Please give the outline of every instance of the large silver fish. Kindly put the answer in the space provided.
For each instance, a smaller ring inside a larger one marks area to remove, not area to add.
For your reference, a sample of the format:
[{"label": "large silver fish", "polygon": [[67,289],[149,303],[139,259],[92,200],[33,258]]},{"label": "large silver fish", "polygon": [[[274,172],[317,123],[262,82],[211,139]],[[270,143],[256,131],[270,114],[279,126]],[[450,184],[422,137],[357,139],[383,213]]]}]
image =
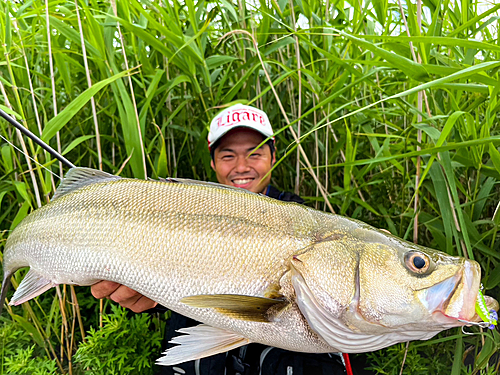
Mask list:
[{"label": "large silver fish", "polygon": [[[110,280],[127,286],[171,309],[206,324],[181,330],[183,334],[173,340],[178,344],[158,360],[159,364],[174,364],[222,352],[252,342],[257,342],[299,352],[367,352],[408,340],[428,339],[444,329],[480,322],[474,308],[480,283],[480,269],[478,263],[409,243],[358,221],[217,184],[186,180],[148,181],[122,178],[91,169],[77,168],[69,171],[51,202],[26,217],[8,237],[4,254],[4,277],[1,296],[3,302],[10,277],[18,268],[30,266],[30,270],[9,303],[20,304],[59,284],[91,285],[100,280]],[[490,298],[488,307],[498,309],[498,303]]]}]

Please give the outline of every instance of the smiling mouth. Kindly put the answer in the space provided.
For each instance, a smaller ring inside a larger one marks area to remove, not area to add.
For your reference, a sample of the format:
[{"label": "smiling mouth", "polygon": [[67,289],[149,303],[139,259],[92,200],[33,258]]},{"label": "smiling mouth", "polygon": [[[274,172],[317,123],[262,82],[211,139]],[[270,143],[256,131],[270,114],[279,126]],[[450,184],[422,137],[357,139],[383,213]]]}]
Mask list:
[{"label": "smiling mouth", "polygon": [[255,180],[252,178],[246,178],[244,179],[232,179],[231,182],[235,185],[245,185]]}]

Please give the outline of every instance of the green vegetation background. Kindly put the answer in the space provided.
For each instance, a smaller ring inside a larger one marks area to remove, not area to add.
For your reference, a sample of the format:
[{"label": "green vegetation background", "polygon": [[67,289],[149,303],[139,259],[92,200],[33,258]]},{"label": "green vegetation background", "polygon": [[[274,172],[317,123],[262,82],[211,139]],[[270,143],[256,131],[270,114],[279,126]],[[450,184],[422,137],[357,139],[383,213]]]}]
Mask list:
[{"label": "green vegetation background", "polygon": [[[223,106],[237,102],[248,103],[266,110],[276,131],[279,162],[273,174],[273,183],[279,188],[300,193],[312,207],[357,218],[404,238],[453,254],[476,259],[482,266],[485,292],[499,299],[500,267],[499,214],[500,146],[498,111],[500,52],[498,33],[500,4],[484,6],[474,1],[425,0],[421,2],[306,0],[213,1],[141,0],[41,0],[23,1],[0,1],[0,106],[78,165],[99,168],[122,176],[153,177],[177,176],[214,181],[206,141],[208,122]],[[129,314],[107,302],[102,304],[90,297],[88,288],[62,287],[18,308],[9,307],[0,320],[1,374],[98,374],[153,373],[166,317]],[[47,202],[60,179],[38,167],[39,163],[61,176],[60,165],[1,120],[0,131],[0,246],[23,216]],[[429,341],[409,343],[403,374],[498,373],[500,338],[498,331],[480,333],[478,329],[467,329],[473,336],[454,328]],[[367,366],[382,374],[399,374],[407,346],[401,344],[366,356]],[[7,140],[36,160],[31,162]],[[22,278],[23,270],[14,277],[14,287]]]}]

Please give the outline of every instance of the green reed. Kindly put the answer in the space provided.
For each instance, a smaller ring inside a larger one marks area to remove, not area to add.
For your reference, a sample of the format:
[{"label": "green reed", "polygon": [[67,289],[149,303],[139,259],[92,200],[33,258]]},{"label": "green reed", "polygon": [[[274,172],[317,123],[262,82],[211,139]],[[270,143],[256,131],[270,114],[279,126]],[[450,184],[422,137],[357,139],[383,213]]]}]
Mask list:
[{"label": "green reed", "polygon": [[[472,1],[429,0],[421,2],[369,1],[263,0],[253,2],[150,0],[55,0],[10,1],[0,2],[0,106],[77,164],[137,178],[174,176],[214,180],[206,143],[209,120],[224,106],[236,102],[248,103],[266,110],[276,131],[278,163],[273,172],[273,183],[281,189],[299,192],[312,206],[357,218],[418,243],[477,260],[483,268],[483,282],[487,293],[499,299],[500,255],[497,234],[499,224],[500,136],[498,127],[500,47],[498,36],[499,5],[486,6]],[[15,333],[31,337],[34,357],[54,364],[41,363],[49,373],[80,373],[86,368],[69,362],[89,329],[96,329],[110,310],[89,297],[88,288],[77,288],[77,293],[68,287],[18,308],[8,308],[9,318],[3,318],[8,338]],[[0,134],[36,160],[32,161],[5,141],[0,141],[0,226],[2,247],[10,230],[33,209],[47,202],[60,179],[39,167],[40,163],[60,176],[60,165],[2,121]],[[497,331],[468,336],[457,329],[446,332],[431,341],[410,343],[404,373],[437,373],[445,370],[431,357],[437,352],[451,374],[498,372],[500,339]],[[399,374],[406,348],[403,344],[367,356],[367,365],[382,373]],[[13,351],[3,365],[3,373],[23,359]],[[18,272],[14,285],[22,278]]]}]

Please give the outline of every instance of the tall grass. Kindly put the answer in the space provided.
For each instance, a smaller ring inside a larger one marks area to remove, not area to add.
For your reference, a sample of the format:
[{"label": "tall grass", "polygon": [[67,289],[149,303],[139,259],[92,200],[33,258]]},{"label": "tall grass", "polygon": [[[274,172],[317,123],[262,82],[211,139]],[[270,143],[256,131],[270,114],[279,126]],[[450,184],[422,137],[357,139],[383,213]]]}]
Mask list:
[{"label": "tall grass", "polygon": [[[488,294],[500,298],[499,187],[500,174],[499,93],[500,44],[498,37],[499,5],[467,1],[428,0],[423,2],[375,1],[259,0],[254,2],[150,0],[58,0],[8,1],[0,2],[0,43],[4,58],[0,61],[0,106],[57,148],[74,163],[137,178],[175,176],[214,180],[206,143],[209,120],[223,107],[235,102],[249,103],[266,110],[277,133],[278,162],[273,174],[273,183],[280,188],[301,193],[310,205],[362,220],[407,239],[453,254],[477,260],[483,268],[483,283]],[[61,288],[58,294],[44,296],[19,308],[8,308],[10,319],[3,318],[5,337],[16,331],[33,344],[31,364],[45,366],[47,373],[79,373],[89,364],[71,365],[71,360],[86,331],[98,327],[99,313],[111,312],[107,303],[103,312],[84,289]],[[37,163],[59,174],[59,164],[30,142],[23,141],[8,124],[0,122],[1,135],[36,159],[35,164],[4,140],[0,141],[0,245],[20,220],[50,197],[58,180]],[[431,341],[410,343],[404,373],[492,373],[499,370],[499,331],[465,335],[459,329],[446,332]],[[387,374],[398,374],[405,351],[402,345],[369,355],[367,365]],[[22,360],[8,344],[2,344],[10,359],[1,363],[6,372]],[[22,278],[16,274],[14,287]],[[432,353],[440,353],[438,362]]]}]

